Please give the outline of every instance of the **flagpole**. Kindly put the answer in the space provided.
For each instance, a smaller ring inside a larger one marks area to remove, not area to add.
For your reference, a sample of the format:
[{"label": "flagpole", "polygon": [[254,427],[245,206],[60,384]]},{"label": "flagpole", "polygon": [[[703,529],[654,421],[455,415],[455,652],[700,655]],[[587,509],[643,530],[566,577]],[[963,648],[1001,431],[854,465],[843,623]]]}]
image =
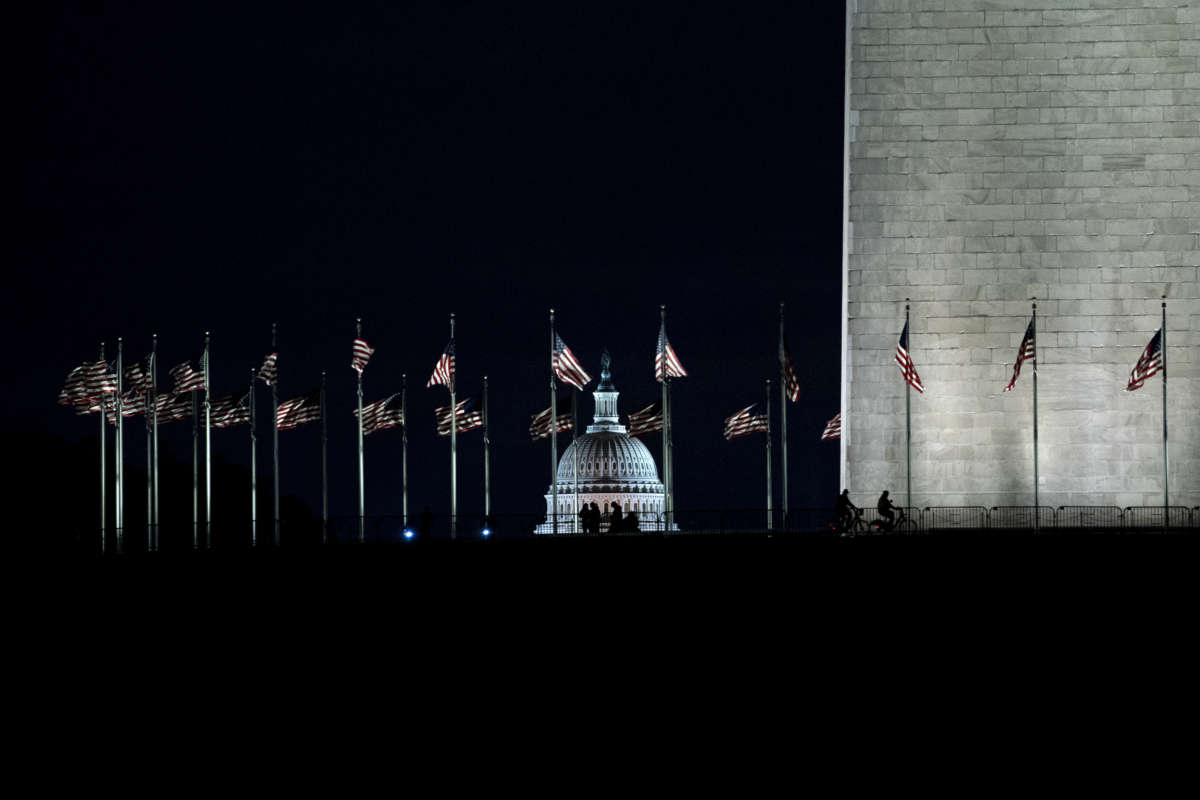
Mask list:
[{"label": "flagpole", "polygon": [[[362,414],[363,390],[363,370],[361,366],[357,371],[358,375],[357,384],[358,426],[357,436],[358,452],[358,491],[359,543],[365,543],[364,517],[365,512],[364,471],[364,443]],[[361,339],[361,318],[356,318],[356,337]],[[321,408],[324,412],[324,404]]]},{"label": "flagpole", "polygon": [[769,378],[765,382],[766,409],[767,425],[765,450],[766,458],[767,517],[766,528],[768,532],[773,531],[773,503],[772,480],[771,439],[770,385],[771,382]]},{"label": "flagpole", "polygon": [[483,378],[483,432],[484,454],[484,525],[490,528],[490,450],[488,408],[488,378],[485,374]]},{"label": "flagpole", "polygon": [[1038,431],[1037,356],[1036,298],[1033,299],[1032,310],[1033,342],[1034,347],[1033,362],[1033,428],[1034,450],[1034,511],[1035,533],[1040,531],[1040,521],[1038,461]]},{"label": "flagpole", "polygon": [[148,406],[145,406],[147,392],[143,387],[142,396],[144,407],[146,431],[146,552],[153,552],[153,473],[151,419],[151,412]]},{"label": "flagpole", "polygon": [[152,448],[153,454],[153,549],[157,552],[159,548],[160,531],[159,526],[159,452],[157,402],[157,333],[152,336],[151,377],[151,395],[150,400],[152,408],[153,422],[152,430],[153,436]]},{"label": "flagpole", "polygon": [[[912,504],[911,499],[911,386],[908,373],[912,367],[905,367],[906,432],[906,507],[911,508]],[[910,363],[911,361],[911,341],[912,333],[909,327],[910,311],[909,298],[906,298],[906,316],[905,329],[909,335],[907,345]]]},{"label": "flagpole", "polygon": [[[573,505],[572,530],[577,533],[579,532],[578,524],[579,514],[578,471],[578,447],[572,447],[573,455]],[[578,427],[578,392],[572,389],[572,445],[577,445]]]},{"label": "flagpole", "polygon": [[[107,521],[106,449],[107,402],[105,393],[102,386],[99,394],[100,402],[100,530],[100,554],[104,554],[106,549]],[[100,342],[100,360],[103,364],[105,383],[107,380],[107,363],[105,359],[105,343]]]},{"label": "flagpole", "polygon": [[[451,499],[450,512],[450,537],[452,541],[456,539],[457,517],[457,482],[456,459],[456,435],[458,424],[456,409],[456,386],[457,364],[450,380],[451,473],[450,480]],[[455,313],[450,314],[450,324],[451,342],[455,341]],[[457,362],[457,346],[455,342],[455,358]]]},{"label": "flagpole", "polygon": [[660,328],[658,362],[661,366],[661,372],[659,376],[662,387],[663,428],[662,432],[663,438],[662,446],[663,454],[664,501],[664,527],[668,532],[671,528],[670,524],[672,507],[671,486],[670,431],[669,379],[667,375],[665,345],[665,304],[661,304],[660,309]]},{"label": "flagpole", "polygon": [[199,412],[199,399],[196,391],[191,391],[193,428],[193,550],[199,550],[198,499],[199,487],[198,468],[198,453],[199,449],[198,438]]},{"label": "flagpole", "polygon": [[210,368],[210,333],[205,331],[204,371],[205,451],[205,549],[212,549],[212,500],[211,469],[211,391]]},{"label": "flagpole", "polygon": [[1167,358],[1166,325],[1166,296],[1164,293],[1162,305],[1162,322],[1160,338],[1161,356],[1163,380],[1162,385],[1163,407],[1163,457],[1164,479],[1164,528],[1169,527],[1168,440],[1167,409]]},{"label": "flagpole", "polygon": [[408,463],[407,410],[407,377],[405,372],[402,376],[402,406],[401,410],[402,444],[402,512],[404,529],[408,529]]},{"label": "flagpole", "polygon": [[256,372],[251,368],[250,373],[250,381],[248,393],[248,402],[250,413],[250,471],[251,475],[250,486],[250,497],[251,545],[253,549],[257,544],[257,504],[256,500],[257,490],[256,449],[256,418],[255,395]]},{"label": "flagpole", "polygon": [[[275,377],[271,384],[273,432],[273,543],[275,547],[280,547],[280,501],[278,415],[278,399],[277,395],[278,373],[277,360],[276,362]],[[277,323],[272,323],[272,353],[277,353]]]},{"label": "flagpole", "polygon": [[787,436],[787,418],[788,384],[786,373],[784,354],[784,302],[779,305],[780,315],[779,361],[780,369],[780,400],[781,404],[780,423],[781,453],[782,483],[782,511],[783,523],[786,528],[789,508],[788,465]]},{"label": "flagpole", "polygon": [[558,534],[558,513],[556,472],[557,474],[557,419],[556,396],[556,384],[553,364],[555,345],[554,309],[550,308],[550,348],[551,358],[550,381],[550,397],[551,419],[550,433],[551,443],[551,483],[552,505],[552,534]]},{"label": "flagpole", "polygon": [[[327,472],[327,434],[326,411],[326,372],[322,369],[320,396],[320,406],[322,433],[321,438],[322,518],[321,540],[323,545],[327,543],[328,517]],[[362,524],[362,495],[361,426],[360,428],[360,489],[359,542],[363,543],[364,539]],[[360,384],[359,396],[360,406],[360,427],[361,425],[361,382]]]},{"label": "flagpole", "polygon": [[117,554],[123,554],[123,527],[124,517],[123,498],[123,404],[121,396],[123,392],[123,340],[119,336],[118,341],[117,368],[117,390],[114,403],[116,412],[116,440],[115,453],[116,457],[115,472],[115,514],[116,548]]}]

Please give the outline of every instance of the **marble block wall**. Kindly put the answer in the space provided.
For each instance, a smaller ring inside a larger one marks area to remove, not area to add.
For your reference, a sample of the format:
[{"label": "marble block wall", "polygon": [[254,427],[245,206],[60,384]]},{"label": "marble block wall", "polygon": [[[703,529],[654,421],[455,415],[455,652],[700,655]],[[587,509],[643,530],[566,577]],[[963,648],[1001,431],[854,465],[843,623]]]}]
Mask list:
[{"label": "marble block wall", "polygon": [[872,502],[885,487],[901,502],[905,491],[905,386],[894,358],[907,298],[912,298],[910,351],[927,392],[911,394],[913,505],[1028,505],[1033,503],[1033,369],[1027,361],[1013,392],[1004,392],[1036,296],[1038,320],[1039,501],[1044,505],[1162,505],[1162,384],[1158,375],[1137,392],[1124,391],[1131,369],[1161,323],[1161,296],[1167,295],[1168,407],[1171,505],[1200,506],[1200,11],[1200,0],[848,0],[847,157],[842,477],[856,502]]}]

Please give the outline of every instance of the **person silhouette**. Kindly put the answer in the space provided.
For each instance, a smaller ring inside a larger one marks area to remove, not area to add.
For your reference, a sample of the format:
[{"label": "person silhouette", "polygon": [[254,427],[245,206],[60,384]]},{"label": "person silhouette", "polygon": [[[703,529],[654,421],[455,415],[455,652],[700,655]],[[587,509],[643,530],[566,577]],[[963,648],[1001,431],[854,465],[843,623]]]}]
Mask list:
[{"label": "person silhouette", "polygon": [[885,489],[881,495],[877,504],[877,511],[881,519],[885,519],[887,529],[889,530],[895,525],[895,516],[893,511],[896,507],[892,503],[889,498],[889,492]]},{"label": "person silhouette", "polygon": [[589,521],[591,533],[598,535],[600,534],[600,527],[602,514],[597,504],[592,502],[589,509]]},{"label": "person silhouette", "polygon": [[848,489],[844,489],[835,502],[835,510],[837,515],[839,527],[844,531],[848,530],[853,520],[852,512],[858,510],[858,507],[853,504],[849,497]]},{"label": "person silhouette", "polygon": [[622,509],[619,503],[614,501],[611,505],[610,523],[609,532],[621,532],[623,529],[623,520]]},{"label": "person silhouette", "polygon": [[583,503],[578,513],[579,529],[582,533],[588,533],[590,526],[590,513],[587,504]]}]

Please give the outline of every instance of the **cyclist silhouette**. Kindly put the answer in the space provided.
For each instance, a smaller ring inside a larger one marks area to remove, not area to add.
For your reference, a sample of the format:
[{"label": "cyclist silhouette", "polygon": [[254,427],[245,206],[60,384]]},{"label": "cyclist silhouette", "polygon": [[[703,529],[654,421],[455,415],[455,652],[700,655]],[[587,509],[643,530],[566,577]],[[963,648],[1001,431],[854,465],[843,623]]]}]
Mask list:
[{"label": "cyclist silhouette", "polygon": [[848,530],[853,520],[853,512],[860,510],[851,501],[848,494],[848,489],[845,489],[835,502],[835,510],[837,515],[839,527],[843,531]]},{"label": "cyclist silhouette", "polygon": [[889,531],[895,525],[895,516],[893,512],[897,507],[893,505],[889,498],[889,492],[884,490],[877,504],[877,511],[881,519],[886,521],[886,527]]}]

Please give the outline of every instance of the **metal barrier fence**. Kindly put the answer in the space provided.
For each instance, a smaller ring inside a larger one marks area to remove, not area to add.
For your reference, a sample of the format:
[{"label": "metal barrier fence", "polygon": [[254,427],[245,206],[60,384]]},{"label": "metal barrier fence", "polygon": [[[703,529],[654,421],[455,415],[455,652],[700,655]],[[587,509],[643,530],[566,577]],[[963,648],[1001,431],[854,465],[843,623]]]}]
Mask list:
[{"label": "metal barrier fence", "polygon": [[1124,516],[1121,508],[1114,506],[1060,506],[1058,510],[1056,528],[1061,529],[1122,529],[1124,525]]},{"label": "metal barrier fence", "polygon": [[[162,553],[207,550],[233,551],[269,547],[297,548],[357,544],[399,544],[430,541],[481,541],[553,538],[544,514],[504,514],[487,518],[462,515],[456,518],[423,513],[409,516],[407,523],[399,516],[350,517],[333,518],[326,523],[310,518],[283,520],[277,526],[270,520],[260,520],[252,526],[249,522],[215,522],[211,525],[164,524],[149,533],[144,526],[122,530],[120,553],[139,553],[154,549]],[[620,536],[739,535],[821,536],[840,533],[833,508],[801,508],[771,512],[769,523],[766,509],[687,509],[674,512],[669,524],[662,514],[639,519],[637,528],[612,531],[609,517],[602,517],[599,531],[584,533],[577,520],[560,518],[558,537]],[[1170,506],[1167,526],[1163,525],[1163,506],[1061,506],[1057,508],[1046,506],[1037,508],[1037,527],[1044,532],[1156,532],[1185,533],[1200,530],[1200,507]],[[903,509],[910,523],[888,530],[870,508],[863,515],[858,534],[985,531],[1033,531],[1035,511],[1033,506],[947,506]],[[47,529],[37,542],[45,550],[87,555],[101,552],[99,529]],[[116,530],[108,528],[103,552],[118,553]]]},{"label": "metal barrier fence", "polygon": [[1053,528],[1056,524],[1056,513],[1054,508],[1049,506],[1004,506],[991,508],[988,513],[987,525],[988,529],[1020,529]]},{"label": "metal barrier fence", "polygon": [[963,529],[979,530],[985,528],[988,513],[988,509],[984,507],[968,506],[957,506],[953,507],[925,507],[922,512],[922,529],[928,531]]},{"label": "metal barrier fence", "polygon": [[[1130,529],[1164,529],[1164,510],[1162,506],[1152,507],[1126,507],[1123,512],[1123,527]],[[1168,528],[1188,528],[1192,526],[1192,511],[1185,506],[1168,507],[1166,516]]]}]

